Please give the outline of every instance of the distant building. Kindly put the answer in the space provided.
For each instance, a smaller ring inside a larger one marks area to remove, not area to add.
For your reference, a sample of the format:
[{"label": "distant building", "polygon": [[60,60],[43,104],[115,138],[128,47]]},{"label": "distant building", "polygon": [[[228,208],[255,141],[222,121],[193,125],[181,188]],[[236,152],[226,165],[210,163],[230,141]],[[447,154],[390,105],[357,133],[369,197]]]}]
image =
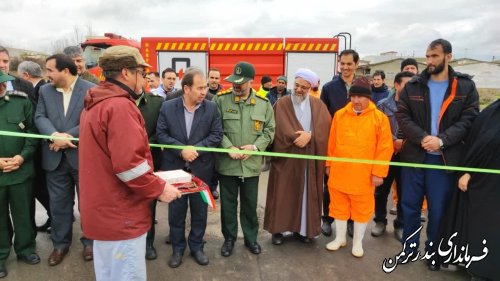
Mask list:
[{"label": "distant building", "polygon": [[[455,66],[451,66],[455,69],[455,71],[468,74],[472,76],[477,88],[500,89],[500,65],[496,63],[480,61],[472,62],[476,60],[465,59],[468,61],[463,61],[468,63],[458,64],[458,62]],[[462,60],[456,60],[461,62]]]},{"label": "distant building", "polygon": [[449,64],[454,68],[455,68],[458,66],[460,66],[472,64],[482,63],[483,61],[467,58],[461,58],[457,59],[451,60]]},{"label": "distant building", "polygon": [[[395,75],[400,72],[401,63],[405,58],[398,57],[388,60],[375,63],[370,62],[366,64],[362,64],[360,63],[358,68],[355,75],[371,76],[376,70],[382,70],[385,72],[386,76],[385,82],[388,86],[392,86]],[[426,68],[426,64],[419,62],[419,72]],[[366,61],[366,57],[362,60]],[[391,51],[387,53],[392,53]]]}]

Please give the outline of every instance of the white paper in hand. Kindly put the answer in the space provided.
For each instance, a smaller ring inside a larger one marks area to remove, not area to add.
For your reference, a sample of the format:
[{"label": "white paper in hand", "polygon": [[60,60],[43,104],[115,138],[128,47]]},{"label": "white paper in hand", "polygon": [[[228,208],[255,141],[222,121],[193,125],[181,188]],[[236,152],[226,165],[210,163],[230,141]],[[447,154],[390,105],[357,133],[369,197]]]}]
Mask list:
[{"label": "white paper in hand", "polygon": [[191,174],[188,173],[183,170],[180,169],[178,170],[165,171],[155,172],[155,174],[170,184],[191,182],[192,178]]}]

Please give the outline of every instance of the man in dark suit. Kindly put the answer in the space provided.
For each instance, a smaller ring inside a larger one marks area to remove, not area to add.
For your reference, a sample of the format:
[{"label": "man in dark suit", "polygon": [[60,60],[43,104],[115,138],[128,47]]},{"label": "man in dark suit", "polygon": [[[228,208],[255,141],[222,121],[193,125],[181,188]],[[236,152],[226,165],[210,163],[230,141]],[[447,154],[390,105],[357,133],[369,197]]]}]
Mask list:
[{"label": "man in dark suit", "polygon": [[[173,100],[167,101],[162,105],[157,127],[157,136],[159,143],[175,145],[192,146],[181,150],[167,149],[163,151],[162,170],[170,170],[183,169],[193,174],[208,184],[212,179],[214,170],[215,160],[214,153],[198,151],[193,147],[199,146],[204,147],[217,147],[223,138],[223,130],[221,120],[215,103],[205,100],[207,89],[207,83],[204,73],[198,69],[189,69],[185,74],[181,83],[184,92],[183,96]],[[173,250],[173,254],[169,262],[169,267],[176,268],[181,264],[184,251],[186,247],[185,230],[185,222],[188,204],[191,211],[191,229],[189,235],[188,242],[191,254],[199,265],[207,265],[209,261],[203,250],[203,237],[205,232],[207,219],[207,206],[203,201],[200,194],[196,193],[183,196],[169,204],[169,216],[170,236]]]},{"label": "man in dark suit", "polygon": [[[161,97],[150,93],[145,93],[143,92],[135,101],[138,108],[139,109],[144,120],[144,124],[147,135],[148,135],[149,143],[157,143],[156,136],[156,127],[162,104],[165,100]],[[157,200],[153,200],[151,203],[152,223],[151,227],[147,234],[146,241],[146,260],[153,260],[157,258],[156,250],[153,245],[155,237],[155,224]],[[153,160],[154,171],[160,170],[162,159],[162,152],[160,148],[150,148]]]},{"label": "man in dark suit", "polygon": [[[7,82],[7,90],[13,90],[20,91],[26,93],[32,102],[35,102],[34,91],[32,84],[25,80],[14,76],[15,80]],[[10,56],[8,50],[4,47],[0,45],[0,70],[9,75],[10,65]]]},{"label": "man in dark suit", "polygon": [[[35,178],[33,182],[33,190],[34,194],[31,213],[33,226],[35,231],[45,231],[50,232],[50,225],[51,221],[50,216],[50,209],[48,189],[47,190],[45,173],[42,168],[41,159],[41,144],[40,142],[34,154],[35,174]],[[20,77],[31,83],[34,87],[35,108],[38,101],[40,87],[46,84],[46,81],[42,77],[42,71],[41,67],[38,63],[31,61],[23,61],[18,65],[17,72]],[[35,198],[39,201],[46,210],[48,218],[44,224],[40,226],[36,226],[35,221],[35,211],[36,207],[35,202]]]},{"label": "man in dark suit", "polygon": [[[40,133],[44,135],[49,135],[54,137],[73,138],[79,137],[79,130],[80,114],[83,108],[86,91],[96,85],[77,77],[76,66],[69,56],[57,54],[46,58],[46,68],[50,83],[40,88],[39,98],[35,115],[35,123]],[[58,265],[67,253],[71,244],[72,234],[73,211],[75,191],[75,185],[78,192],[78,153],[77,146],[71,140],[55,138],[44,142],[42,149],[42,167],[46,171],[47,183],[50,199],[52,238],[54,249],[48,260],[50,266]],[[84,246],[83,254],[84,260],[93,260],[92,241],[82,237],[81,241]]]}]

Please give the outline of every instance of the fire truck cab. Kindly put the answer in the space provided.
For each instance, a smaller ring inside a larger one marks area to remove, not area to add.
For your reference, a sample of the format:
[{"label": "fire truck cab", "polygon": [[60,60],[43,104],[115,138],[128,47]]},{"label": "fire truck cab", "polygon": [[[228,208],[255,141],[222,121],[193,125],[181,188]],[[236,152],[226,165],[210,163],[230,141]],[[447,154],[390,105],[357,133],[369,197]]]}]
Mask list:
[{"label": "fire truck cab", "polygon": [[140,49],[140,43],[135,40],[126,38],[120,35],[112,33],[105,33],[104,36],[95,36],[87,38],[86,41],[81,44],[83,51],[83,57],[86,62],[86,66],[90,73],[103,80],[102,74],[102,70],[98,66],[98,59],[102,54],[105,49],[114,46],[120,45],[131,46]]}]

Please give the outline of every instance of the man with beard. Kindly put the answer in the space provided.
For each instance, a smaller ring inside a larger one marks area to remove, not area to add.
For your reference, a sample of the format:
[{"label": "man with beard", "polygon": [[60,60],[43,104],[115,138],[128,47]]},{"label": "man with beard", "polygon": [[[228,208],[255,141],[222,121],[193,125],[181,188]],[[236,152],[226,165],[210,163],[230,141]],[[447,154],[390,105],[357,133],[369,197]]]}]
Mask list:
[{"label": "man with beard", "polygon": [[215,68],[210,68],[208,72],[208,93],[215,95],[222,90],[222,86],[220,83],[220,73],[219,69]]},{"label": "man with beard", "polygon": [[388,97],[389,95],[389,89],[385,83],[385,76],[386,78],[384,71],[380,70],[376,70],[372,76],[372,84],[371,88],[372,94],[372,100],[376,105],[381,100]]},{"label": "man with beard", "polygon": [[266,75],[263,75],[261,79],[261,86],[259,90],[258,92],[257,90],[257,95],[265,97],[272,87],[272,79],[270,76]]},{"label": "man with beard", "polygon": [[77,68],[78,75],[83,79],[95,84],[99,84],[99,79],[90,73],[87,69],[85,64],[85,60],[82,55],[83,54],[82,49],[78,46],[67,46],[63,51],[63,53],[71,57],[74,63],[76,64]]},{"label": "man with beard", "polygon": [[281,98],[291,94],[291,91],[287,89],[287,77],[285,76],[279,76],[277,79],[276,86],[274,87],[268,92],[266,97],[267,97],[273,106],[274,106],[277,101]]},{"label": "man with beard", "polygon": [[[221,147],[226,149],[256,151],[264,151],[274,138],[275,124],[273,109],[266,97],[257,96],[251,86],[255,75],[255,70],[253,65],[247,62],[238,62],[235,67],[232,75],[224,79],[233,84],[232,88],[218,93],[214,100],[217,105],[223,121],[224,132]],[[258,186],[261,169],[262,156],[233,152],[225,154],[217,153],[216,158],[216,170],[220,175],[221,229],[225,240],[221,250],[221,255],[228,258],[232,253],[237,236],[238,228],[237,210],[238,202],[238,195],[240,192],[240,217],[244,238],[244,243],[250,252],[257,255],[261,253],[261,248],[257,241],[257,236],[259,225],[256,210],[257,206]]]},{"label": "man with beard", "polygon": [[[420,75],[415,77],[407,83],[401,94],[396,115],[400,127],[405,137],[405,143],[401,151],[401,161],[421,164],[444,165],[457,166],[463,154],[464,141],[478,112],[478,94],[474,83],[469,75],[455,72],[449,63],[452,58],[452,46],[447,40],[437,39],[430,43],[426,52],[427,68]],[[424,194],[428,201],[428,214],[427,237],[425,249],[427,253],[434,253],[439,243],[438,233],[443,214],[448,205],[449,201],[456,189],[456,174],[445,170],[426,169],[402,167],[402,186],[404,190],[401,198],[404,222],[403,239],[406,254],[412,254],[417,252],[419,243],[419,233],[415,233],[420,226],[420,215]],[[440,270],[440,265],[434,260],[428,260],[428,266],[430,270]]]},{"label": "man with beard", "polygon": [[[290,231],[294,232],[301,241],[306,243],[321,233],[321,220],[323,193],[323,182],[325,167],[324,161],[288,158],[273,158],[272,162],[267,193],[264,223],[264,228],[272,233],[272,243],[280,246],[283,242],[283,232]],[[309,97],[310,90],[318,81],[317,75],[309,69],[300,69],[295,73],[294,94],[281,98],[275,105],[276,132],[272,152],[317,155],[326,155],[328,139],[328,133],[330,126],[330,115],[324,103],[318,99]]]}]

